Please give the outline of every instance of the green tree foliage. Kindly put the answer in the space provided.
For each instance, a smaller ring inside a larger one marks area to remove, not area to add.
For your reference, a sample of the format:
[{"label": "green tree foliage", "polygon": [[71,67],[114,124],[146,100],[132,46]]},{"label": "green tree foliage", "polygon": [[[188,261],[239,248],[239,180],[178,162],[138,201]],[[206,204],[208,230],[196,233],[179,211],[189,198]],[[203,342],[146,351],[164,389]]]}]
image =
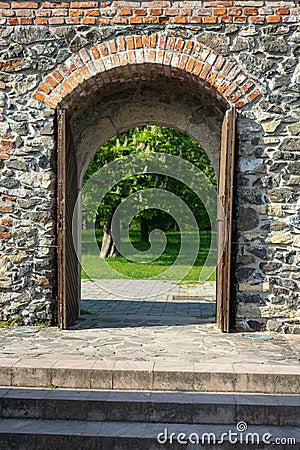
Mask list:
[{"label": "green tree foliage", "polygon": [[[128,155],[148,151],[165,153],[178,156],[189,161],[199,168],[216,187],[216,180],[214,170],[207,155],[198,143],[190,137],[176,130],[165,127],[151,125],[133,128],[111,139],[101,147],[90,162],[84,178],[84,183],[100,168],[111,161],[120,159]],[[121,201],[134,192],[153,187],[169,190],[186,202],[193,212],[200,229],[209,229],[209,218],[201,201],[192,190],[185,185],[170,177],[153,174],[141,174],[134,176],[129,176],[117,184],[107,194],[99,207],[98,214],[98,220],[104,221],[108,232],[111,217],[114,211]],[[138,214],[137,218],[147,235],[148,230],[159,225],[162,228],[176,227],[169,215],[161,211],[148,209]],[[88,206],[83,204],[83,210]],[[95,220],[91,216],[90,221]]]}]

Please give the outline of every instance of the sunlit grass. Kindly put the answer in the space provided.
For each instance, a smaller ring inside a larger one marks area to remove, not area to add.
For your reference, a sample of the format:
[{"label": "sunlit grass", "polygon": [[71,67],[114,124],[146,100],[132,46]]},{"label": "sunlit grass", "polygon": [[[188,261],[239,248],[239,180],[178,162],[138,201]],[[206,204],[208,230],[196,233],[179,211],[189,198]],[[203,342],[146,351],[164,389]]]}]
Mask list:
[{"label": "sunlit grass", "polygon": [[[166,274],[164,273],[173,265],[177,258],[181,246],[180,232],[176,231],[166,231],[167,243],[165,250],[161,256],[154,261],[143,263],[130,261],[121,256],[114,258],[107,258],[104,260],[99,259],[99,252],[92,243],[94,230],[83,230],[82,237],[82,278],[96,278],[100,279],[119,278],[146,279],[152,278],[157,279],[187,280],[188,281],[197,282],[208,254],[211,240],[211,231],[200,231],[200,249],[196,260],[192,267],[190,264],[181,264],[172,269],[172,273]],[[132,245],[141,252],[149,249],[149,245],[139,243],[139,231],[131,231],[130,234]],[[205,266],[201,277],[202,281],[207,276],[210,281],[215,281],[215,271],[212,266]],[[99,247],[101,244],[102,232],[97,229],[96,236]],[[121,242],[121,251],[126,251],[126,243]],[[194,244],[192,241],[191,248]]]}]

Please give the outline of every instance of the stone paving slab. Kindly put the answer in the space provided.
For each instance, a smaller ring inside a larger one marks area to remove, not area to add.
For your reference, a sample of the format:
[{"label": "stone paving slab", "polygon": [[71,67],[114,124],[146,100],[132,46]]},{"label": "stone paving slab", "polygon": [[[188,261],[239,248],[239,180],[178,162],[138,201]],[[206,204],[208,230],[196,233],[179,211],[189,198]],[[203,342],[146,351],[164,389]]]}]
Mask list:
[{"label": "stone paving slab", "polygon": [[82,280],[82,299],[97,300],[125,300],[129,299],[134,300],[144,300],[156,302],[167,301],[172,302],[175,296],[189,297],[194,298],[197,302],[197,297],[205,297],[212,302],[215,298],[216,292],[216,284],[213,280],[204,283],[167,281],[155,280],[113,279],[94,279],[92,280]]},{"label": "stone paving slab", "polygon": [[14,328],[0,328],[0,358],[8,358],[9,361],[22,358],[37,359],[91,360],[134,361],[142,361],[190,363],[198,363],[205,362],[209,364],[216,362],[224,364],[228,363],[280,364],[284,365],[299,364],[299,335],[289,336],[272,333],[243,333],[221,334],[213,323],[191,323],[172,325],[151,324],[153,326],[131,326],[126,322],[112,323],[111,327],[102,327],[98,324],[90,328],[85,321],[87,316],[83,316],[80,327],[63,331],[53,327],[43,328],[28,327],[24,330],[32,333],[16,333]]},{"label": "stone paving slab", "polygon": [[93,360],[109,359],[113,360],[181,362],[206,362],[210,364],[217,361],[222,363],[291,364],[299,364],[299,336],[289,336],[267,333],[261,334],[245,333],[223,334],[218,331],[214,323],[197,323],[189,322],[170,325],[166,324],[153,323],[148,325],[134,326],[128,322],[113,322],[117,318],[111,317],[111,327],[107,322],[105,328],[96,321],[91,328],[86,321],[93,320],[83,316],[76,328],[62,331],[55,328],[26,328],[33,333],[14,333],[15,329],[5,328],[0,329],[0,358],[8,358],[13,360],[20,358],[66,359]]}]

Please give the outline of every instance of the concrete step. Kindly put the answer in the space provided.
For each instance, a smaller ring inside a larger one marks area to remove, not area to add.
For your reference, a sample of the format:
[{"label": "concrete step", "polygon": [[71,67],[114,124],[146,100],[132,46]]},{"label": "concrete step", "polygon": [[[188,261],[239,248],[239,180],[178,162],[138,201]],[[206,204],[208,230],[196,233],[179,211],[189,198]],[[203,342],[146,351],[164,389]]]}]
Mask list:
[{"label": "concrete step", "polygon": [[220,392],[227,393],[241,392],[246,393],[279,394],[298,394],[300,390],[300,364],[283,365],[255,364],[190,363],[186,362],[152,362],[148,361],[78,360],[24,359],[5,358],[0,360],[0,386],[46,388],[50,386],[61,388],[80,389],[158,391]]},{"label": "concrete step", "polygon": [[235,424],[242,421],[252,425],[289,426],[300,426],[300,396],[239,394],[205,394],[183,393],[151,392],[83,391],[65,390],[13,389],[2,389],[0,391],[0,418],[5,419],[19,419],[68,420],[112,422],[178,423],[183,424]]},{"label": "concrete step", "polygon": [[299,449],[300,444],[300,428],[290,427],[275,427],[253,426],[242,432],[233,425],[209,425],[165,424],[152,424],[140,422],[101,422],[37,420],[23,419],[0,419],[0,450],[72,450],[76,449],[85,450],[124,450],[189,449],[206,449],[210,448],[231,449],[235,446],[240,449],[269,449],[273,444],[278,449]]}]

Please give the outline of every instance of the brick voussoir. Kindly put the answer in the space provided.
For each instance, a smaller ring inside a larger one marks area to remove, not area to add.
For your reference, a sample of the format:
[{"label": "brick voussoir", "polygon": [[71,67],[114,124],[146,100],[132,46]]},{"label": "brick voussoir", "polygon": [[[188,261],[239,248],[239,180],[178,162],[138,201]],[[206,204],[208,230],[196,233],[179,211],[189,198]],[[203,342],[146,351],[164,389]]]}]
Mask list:
[{"label": "brick voussoir", "polygon": [[196,60],[194,58],[190,57],[188,60],[186,67],[186,69],[185,69],[187,73],[192,73],[195,65],[196,64]]},{"label": "brick voussoir", "polygon": [[116,41],[117,48],[119,53],[122,52],[124,52],[126,49],[126,41],[124,37],[122,36],[120,37],[118,37]]},{"label": "brick voussoir", "polygon": [[212,67],[210,64],[206,63],[205,63],[201,72],[199,76],[199,77],[201,80],[205,80],[207,77]]},{"label": "brick voussoir", "polygon": [[254,82],[251,80],[247,79],[245,83],[241,86],[241,88],[244,93],[246,93],[252,88],[255,86]]},{"label": "brick voussoir", "polygon": [[53,109],[56,109],[57,105],[57,103],[56,103],[51,99],[48,97],[46,97],[44,101],[45,104],[49,106]]},{"label": "brick voussoir", "polygon": [[262,94],[260,92],[258,89],[255,89],[251,91],[247,96],[247,98],[251,101],[255,99]]},{"label": "brick voussoir", "polygon": [[157,43],[157,49],[165,50],[166,49],[167,37],[161,34],[158,36]]},{"label": "brick voussoir", "polygon": [[163,61],[164,65],[169,66],[170,66],[171,61],[173,56],[173,52],[169,50],[166,50],[164,54],[164,58]]},{"label": "brick voussoir", "polygon": [[233,93],[237,88],[237,86],[233,83],[231,83],[225,91],[223,95],[224,98],[228,99]]},{"label": "brick voussoir", "polygon": [[237,88],[235,92],[230,96],[229,96],[228,100],[232,103],[236,103],[240,98],[241,96],[242,98],[243,93]]},{"label": "brick voussoir", "polygon": [[51,88],[54,88],[59,84],[57,80],[56,80],[50,75],[49,75],[45,77],[45,81],[49,86],[50,84]]},{"label": "brick voussoir", "polygon": [[96,60],[100,58],[100,54],[96,47],[92,46],[89,50],[91,57],[91,59]]},{"label": "brick voussoir", "polygon": [[167,39],[166,48],[167,50],[171,50],[171,51],[175,49],[176,42],[177,42],[175,37],[171,36],[173,37],[168,37]]},{"label": "brick voussoir", "polygon": [[55,92],[63,98],[65,98],[66,97],[68,93],[62,85],[62,83],[60,83],[55,90]]},{"label": "brick voussoir", "polygon": [[236,108],[239,109],[243,107],[249,102],[247,98],[243,97],[245,98],[243,98],[239,100],[235,103]]},{"label": "brick voussoir", "polygon": [[42,102],[44,102],[46,97],[46,96],[43,92],[37,91],[33,94],[33,96],[34,98]]}]

